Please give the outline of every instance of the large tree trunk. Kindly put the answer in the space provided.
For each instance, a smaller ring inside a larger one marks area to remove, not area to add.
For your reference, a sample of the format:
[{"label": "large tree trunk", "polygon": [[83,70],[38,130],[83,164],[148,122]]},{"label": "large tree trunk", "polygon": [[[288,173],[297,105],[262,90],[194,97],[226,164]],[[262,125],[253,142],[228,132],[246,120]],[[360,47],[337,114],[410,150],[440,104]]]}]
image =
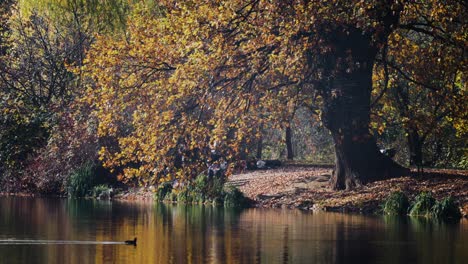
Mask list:
[{"label": "large tree trunk", "polygon": [[358,30],[346,33],[338,32],[336,39],[332,40],[334,50],[325,57],[328,79],[322,94],[324,101],[322,112],[322,120],[324,124],[331,132],[335,146],[335,168],[330,183],[334,189],[352,189],[366,183],[381,179],[403,175],[408,171],[396,163],[389,157],[380,153],[375,140],[369,131],[370,113],[370,99],[372,87],[372,73],[374,60],[378,50],[371,45],[371,37],[364,35]]},{"label": "large tree trunk", "polygon": [[294,156],[292,144],[292,133],[290,125],[289,125],[286,127],[285,136],[287,151],[287,159],[289,160],[293,160]]}]

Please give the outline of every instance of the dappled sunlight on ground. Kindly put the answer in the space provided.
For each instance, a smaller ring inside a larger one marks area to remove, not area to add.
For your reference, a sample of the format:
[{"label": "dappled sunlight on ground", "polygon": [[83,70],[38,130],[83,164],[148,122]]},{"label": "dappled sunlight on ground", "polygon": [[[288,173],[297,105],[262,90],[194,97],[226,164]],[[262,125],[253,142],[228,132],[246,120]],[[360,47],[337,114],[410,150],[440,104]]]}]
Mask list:
[{"label": "dappled sunlight on ground", "polygon": [[259,207],[275,207],[298,208],[308,210],[322,209],[329,210],[365,212],[373,212],[378,210],[383,201],[391,192],[399,190],[405,192],[411,199],[422,191],[431,191],[434,197],[438,199],[448,196],[452,196],[460,203],[464,216],[468,215],[468,171],[454,170],[425,170],[424,174],[419,176],[415,173],[410,176],[374,182],[356,190],[350,191],[333,191],[328,186],[328,181],[332,173],[331,169],[315,167],[284,167],[279,169],[248,172],[231,176],[230,183],[240,188],[246,196],[256,201]]}]

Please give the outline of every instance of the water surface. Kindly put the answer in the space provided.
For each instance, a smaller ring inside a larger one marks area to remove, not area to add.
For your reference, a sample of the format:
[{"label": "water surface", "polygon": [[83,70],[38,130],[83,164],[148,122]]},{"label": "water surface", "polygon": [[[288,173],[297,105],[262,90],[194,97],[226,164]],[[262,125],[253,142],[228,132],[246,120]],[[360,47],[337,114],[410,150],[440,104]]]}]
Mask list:
[{"label": "water surface", "polygon": [[[204,206],[174,206],[154,203],[28,198],[10,198],[0,198],[0,263],[185,263],[464,263],[468,258],[468,223],[465,219],[458,223],[445,223],[415,218],[400,218],[322,213],[313,213],[290,210],[251,209],[240,211]],[[138,246],[123,245],[123,241],[138,237]]]}]

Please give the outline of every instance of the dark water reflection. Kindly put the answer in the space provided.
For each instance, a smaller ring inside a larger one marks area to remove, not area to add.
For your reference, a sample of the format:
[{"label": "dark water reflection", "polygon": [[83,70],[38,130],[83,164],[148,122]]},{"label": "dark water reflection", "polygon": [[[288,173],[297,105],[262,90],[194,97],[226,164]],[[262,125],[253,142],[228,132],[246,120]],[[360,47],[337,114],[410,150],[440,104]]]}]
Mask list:
[{"label": "dark water reflection", "polygon": [[123,241],[138,236],[138,246],[99,244],[66,244],[10,245],[0,242],[0,263],[465,263],[468,258],[468,223],[465,219],[458,223],[440,223],[423,219],[372,217],[326,213],[317,214],[303,213],[298,211],[249,209],[241,212],[200,206],[170,206],[161,204],[78,200],[25,198],[0,198],[0,240],[17,239],[97,241]]}]

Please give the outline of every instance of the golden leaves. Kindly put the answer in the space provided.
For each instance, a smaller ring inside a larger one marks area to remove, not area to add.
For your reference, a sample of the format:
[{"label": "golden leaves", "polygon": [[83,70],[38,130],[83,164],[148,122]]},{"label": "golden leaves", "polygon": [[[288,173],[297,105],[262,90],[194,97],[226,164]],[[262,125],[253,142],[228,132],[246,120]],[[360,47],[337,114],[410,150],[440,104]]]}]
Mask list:
[{"label": "golden leaves", "polygon": [[[181,170],[173,168],[175,151],[184,152],[187,157],[197,150],[201,160],[209,155],[210,143],[230,157],[238,155],[248,141],[253,141],[259,136],[258,131],[262,125],[281,126],[287,123],[299,103],[321,101],[310,91],[315,88],[306,82],[321,80],[324,73],[315,64],[320,65],[320,56],[334,50],[325,36],[340,26],[360,28],[366,35],[381,34],[384,25],[379,16],[400,10],[400,1],[388,5],[380,1],[297,1],[291,6],[279,1],[204,1],[162,1],[166,12],[157,15],[138,12],[129,18],[125,40],[106,36],[98,36],[97,41],[90,51],[83,70],[95,83],[90,86],[85,101],[92,104],[99,119],[99,135],[115,137],[119,147],[100,153],[107,165],[117,167],[132,164],[135,168],[125,170],[125,175],[148,181],[166,180],[170,177],[189,177],[203,170],[203,164],[188,161]],[[436,45],[421,47],[419,34],[409,34],[404,30],[398,30],[389,38],[389,56],[416,81],[426,81],[429,76],[425,69],[437,62],[438,66],[432,67],[440,73],[449,71],[456,61],[455,56],[439,62],[441,49]],[[377,116],[384,117],[386,113],[395,113],[399,108],[386,100]],[[376,68],[373,82],[382,88],[385,73],[382,68]],[[399,77],[393,70],[388,79],[389,90],[395,90],[399,83]],[[413,11],[404,9],[402,22],[410,22],[415,16]],[[420,121],[428,115],[423,112],[413,111]],[[373,126],[381,133],[385,127],[384,122]],[[421,87],[416,86],[416,90],[409,95],[415,97]],[[438,18],[443,11],[434,11],[433,17]],[[432,100],[439,100],[435,93]],[[372,95],[378,96],[380,89]]]}]

